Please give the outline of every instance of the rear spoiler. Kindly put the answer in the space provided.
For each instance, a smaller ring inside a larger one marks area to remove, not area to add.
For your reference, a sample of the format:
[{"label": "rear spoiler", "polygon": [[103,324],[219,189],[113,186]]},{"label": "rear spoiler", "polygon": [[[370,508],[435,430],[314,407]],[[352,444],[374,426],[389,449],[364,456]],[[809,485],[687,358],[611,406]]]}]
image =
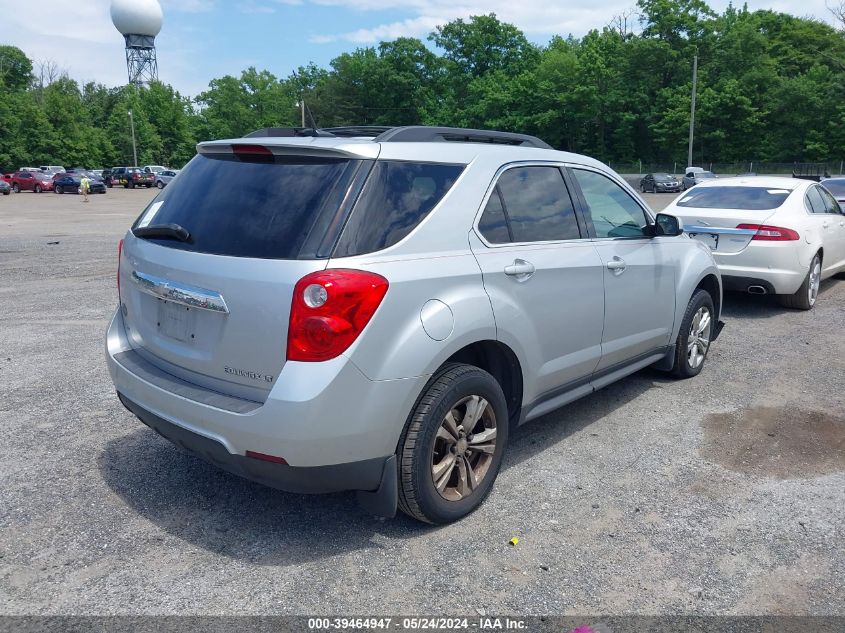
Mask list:
[{"label": "rear spoiler", "polygon": [[253,147],[258,151],[266,151],[275,156],[299,156],[317,158],[365,159],[376,159],[380,152],[380,144],[362,142],[339,143],[335,142],[330,145],[321,143],[325,139],[320,137],[255,137],[246,142],[242,139],[204,142],[197,145],[197,153],[205,155],[236,154],[235,147]]}]

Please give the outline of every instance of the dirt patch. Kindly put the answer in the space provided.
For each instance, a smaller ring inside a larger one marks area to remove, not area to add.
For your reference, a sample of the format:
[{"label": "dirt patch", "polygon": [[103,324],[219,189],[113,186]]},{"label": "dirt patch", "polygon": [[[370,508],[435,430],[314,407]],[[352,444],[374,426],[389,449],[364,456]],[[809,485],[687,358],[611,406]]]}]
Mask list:
[{"label": "dirt patch", "polygon": [[814,477],[845,470],[845,418],[788,406],[779,408],[759,407],[741,409],[731,413],[707,415],[703,421],[704,441],[700,451],[702,457],[733,471],[782,479]]}]

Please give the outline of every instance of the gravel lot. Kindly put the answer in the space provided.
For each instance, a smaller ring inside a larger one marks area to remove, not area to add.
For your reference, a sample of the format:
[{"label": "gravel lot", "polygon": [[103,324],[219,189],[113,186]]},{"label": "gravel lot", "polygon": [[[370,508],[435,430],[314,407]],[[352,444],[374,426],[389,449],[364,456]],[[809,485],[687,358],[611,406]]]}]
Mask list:
[{"label": "gravel lot", "polygon": [[[817,308],[809,313],[785,311],[767,297],[727,296],[724,318],[727,325],[699,378],[678,383],[648,369],[522,428],[515,434],[494,492],[478,512],[456,525],[431,529],[402,516],[383,522],[359,511],[353,495],[303,496],[282,493],[233,477],[177,450],[131,416],[116,399],[103,358],[103,334],[116,302],[115,275],[117,241],[155,191],[114,189],[84,205],[77,196],[21,193],[0,199],[0,614],[476,614],[769,614],[845,615],[845,451],[845,281],[824,282]],[[645,196],[661,209],[673,196]]]}]

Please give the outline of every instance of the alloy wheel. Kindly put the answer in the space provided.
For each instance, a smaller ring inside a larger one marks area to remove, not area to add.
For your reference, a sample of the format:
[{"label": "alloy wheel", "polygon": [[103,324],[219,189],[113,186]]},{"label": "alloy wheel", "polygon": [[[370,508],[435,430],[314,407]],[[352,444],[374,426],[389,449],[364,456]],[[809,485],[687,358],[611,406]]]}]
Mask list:
[{"label": "alloy wheel", "polygon": [[702,306],[696,313],[692,321],[688,336],[687,347],[687,359],[690,368],[695,369],[699,367],[703,362],[709,346],[712,327],[712,320],[710,311],[706,306]]},{"label": "alloy wheel", "polygon": [[436,434],[431,457],[431,474],[436,489],[441,496],[450,501],[458,501],[469,496],[476,490],[490,470],[496,449],[497,423],[494,409],[486,399],[476,394],[462,399],[452,406],[444,418]]},{"label": "alloy wheel", "polygon": [[816,302],[820,286],[821,276],[821,266],[819,258],[815,256],[810,272],[810,277],[808,291],[809,305],[813,306]]}]

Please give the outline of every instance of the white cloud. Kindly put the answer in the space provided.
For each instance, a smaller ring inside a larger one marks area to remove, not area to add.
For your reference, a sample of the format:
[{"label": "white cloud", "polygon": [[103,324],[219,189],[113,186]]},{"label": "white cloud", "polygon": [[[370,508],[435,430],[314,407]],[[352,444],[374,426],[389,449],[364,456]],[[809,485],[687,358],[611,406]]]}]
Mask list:
[{"label": "white cloud", "polygon": [[[585,3],[580,0],[559,0],[553,3],[546,0],[490,0],[481,4],[469,4],[447,0],[311,0],[315,4],[340,7],[361,12],[374,12],[387,10],[408,12],[413,16],[407,19],[339,33],[326,33],[313,36],[310,41],[317,43],[344,41],[356,43],[374,43],[380,40],[406,36],[424,37],[436,26],[444,24],[459,17],[495,13],[499,19],[514,24],[529,35],[581,35],[594,28],[601,28],[609,23],[613,16],[626,12],[634,6],[636,0],[612,0],[602,3]],[[749,10],[772,9],[797,15],[808,16],[830,22],[830,15],[825,6],[825,0],[806,0],[799,11],[792,0],[748,0]],[[727,0],[718,0],[708,3],[719,12],[728,5]]]}]

